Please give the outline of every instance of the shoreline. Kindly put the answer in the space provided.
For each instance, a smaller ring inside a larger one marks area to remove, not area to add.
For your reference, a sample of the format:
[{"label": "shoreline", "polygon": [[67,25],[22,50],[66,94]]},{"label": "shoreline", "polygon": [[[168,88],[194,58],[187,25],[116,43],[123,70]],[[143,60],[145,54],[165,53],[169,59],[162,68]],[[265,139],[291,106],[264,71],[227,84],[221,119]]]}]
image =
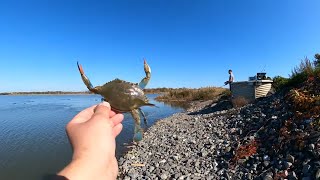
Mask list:
[{"label": "shoreline", "polygon": [[[119,169],[119,179],[230,179],[263,179],[270,180],[276,178],[300,179],[304,178],[315,179],[320,178],[320,146],[315,146],[318,141],[306,141],[303,149],[298,149],[283,139],[291,138],[281,135],[281,130],[286,121],[293,116],[285,102],[285,97],[280,94],[276,94],[240,108],[232,108],[227,101],[213,102],[194,102],[189,109],[184,112],[174,114],[158,121],[145,132],[143,139],[124,155],[118,159]],[[276,148],[278,138],[283,140],[283,147]],[[307,128],[311,123],[307,124],[300,125],[298,128],[305,128],[306,133],[310,133]]]},{"label": "shoreline", "polygon": [[36,92],[36,91],[34,92],[6,92],[0,93],[0,97],[2,95],[12,96],[19,95],[89,95],[94,93],[86,92],[76,92],[60,91],[42,91]]},{"label": "shoreline", "polygon": [[49,95],[56,96],[71,95],[95,95],[93,94],[88,94],[84,93],[82,94],[78,93],[80,94],[14,94],[0,95],[0,97],[3,96],[51,96]]},{"label": "shoreline", "polygon": [[[88,92],[58,92],[52,91],[54,92],[48,91],[50,92],[12,92],[6,93],[8,92],[0,93],[0,96],[10,96],[27,95],[94,95],[94,93]],[[144,93],[147,94],[159,94],[157,93]]]}]

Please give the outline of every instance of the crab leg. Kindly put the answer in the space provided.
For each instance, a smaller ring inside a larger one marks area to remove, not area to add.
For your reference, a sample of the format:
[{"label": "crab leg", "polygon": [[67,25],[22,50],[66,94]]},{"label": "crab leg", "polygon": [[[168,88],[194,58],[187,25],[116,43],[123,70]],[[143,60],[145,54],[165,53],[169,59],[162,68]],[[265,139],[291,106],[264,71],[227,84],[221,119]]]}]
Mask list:
[{"label": "crab leg", "polygon": [[145,88],[149,81],[151,77],[151,69],[147,63],[145,59],[144,60],[144,70],[146,74],[146,77],[143,78],[139,84],[140,88],[143,89]]},{"label": "crab leg", "polygon": [[143,117],[145,125],[146,127],[147,125],[147,121],[146,117],[144,113],[141,109],[140,107],[139,109],[138,109],[140,113]]},{"label": "crab leg", "polygon": [[94,93],[98,93],[99,89],[99,87],[93,87],[88,77],[85,75],[82,67],[80,63],[79,65],[78,61],[77,64],[79,71],[81,75],[81,77],[84,83],[90,91]]},{"label": "crab leg", "polygon": [[135,142],[141,141],[143,137],[143,131],[141,127],[140,117],[140,113],[138,109],[135,109],[131,111],[131,114],[135,122],[134,127],[134,138],[133,138]]}]

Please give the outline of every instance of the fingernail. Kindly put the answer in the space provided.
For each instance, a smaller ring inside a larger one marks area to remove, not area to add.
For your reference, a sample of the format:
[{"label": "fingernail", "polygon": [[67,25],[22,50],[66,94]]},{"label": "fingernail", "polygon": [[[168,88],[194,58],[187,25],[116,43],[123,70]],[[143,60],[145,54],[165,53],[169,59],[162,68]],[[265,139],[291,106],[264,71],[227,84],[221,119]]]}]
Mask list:
[{"label": "fingernail", "polygon": [[100,104],[109,108],[110,108],[110,104],[108,102],[104,101]]}]

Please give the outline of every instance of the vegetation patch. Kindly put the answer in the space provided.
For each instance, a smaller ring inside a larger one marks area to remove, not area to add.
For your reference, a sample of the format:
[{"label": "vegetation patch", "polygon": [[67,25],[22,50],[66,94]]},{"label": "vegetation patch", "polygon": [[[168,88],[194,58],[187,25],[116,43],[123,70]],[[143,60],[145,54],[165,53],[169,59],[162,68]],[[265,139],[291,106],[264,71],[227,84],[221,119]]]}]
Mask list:
[{"label": "vegetation patch", "polygon": [[223,95],[228,94],[228,90],[224,88],[210,87],[203,87],[205,88],[191,89],[185,88],[171,89],[156,98],[156,100],[161,101],[187,101],[189,102],[194,101],[198,101],[203,100],[201,101],[212,100],[217,100]]},{"label": "vegetation patch", "polygon": [[285,78],[280,76],[277,76],[273,78],[273,88],[277,91],[283,90],[285,89],[289,90],[293,88],[299,88],[305,85],[305,82],[309,81],[313,79],[318,76],[319,76],[320,72],[320,54],[316,54],[313,61],[307,58],[301,60],[300,64],[293,69],[289,78]]}]

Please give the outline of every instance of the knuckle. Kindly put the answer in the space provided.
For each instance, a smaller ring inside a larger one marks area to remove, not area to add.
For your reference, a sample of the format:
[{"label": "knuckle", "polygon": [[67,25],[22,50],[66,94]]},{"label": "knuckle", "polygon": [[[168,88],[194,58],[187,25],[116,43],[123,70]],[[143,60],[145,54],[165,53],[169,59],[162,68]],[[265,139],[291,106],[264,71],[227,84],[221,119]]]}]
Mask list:
[{"label": "knuckle", "polygon": [[65,128],[67,131],[71,129],[72,124],[70,122],[66,124]]},{"label": "knuckle", "polygon": [[107,118],[107,114],[103,112],[96,112],[93,116],[93,117],[98,118]]}]

